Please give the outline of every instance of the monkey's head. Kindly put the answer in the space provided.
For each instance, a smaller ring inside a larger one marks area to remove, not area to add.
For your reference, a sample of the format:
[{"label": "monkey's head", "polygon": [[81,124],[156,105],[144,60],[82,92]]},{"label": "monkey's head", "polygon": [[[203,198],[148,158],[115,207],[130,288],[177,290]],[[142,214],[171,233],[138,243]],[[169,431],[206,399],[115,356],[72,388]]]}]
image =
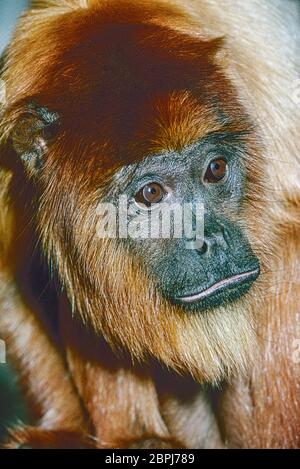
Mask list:
[{"label": "monkey's head", "polygon": [[[254,349],[254,307],[259,291],[259,277],[265,231],[259,222],[262,209],[262,165],[255,128],[243,106],[225,68],[222,56],[223,40],[204,36],[196,30],[192,20],[164,4],[121,2],[106,3],[91,1],[83,8],[59,7],[26,14],[8,51],[7,69],[4,75],[8,96],[6,119],[12,129],[13,145],[36,189],[37,224],[46,255],[57,270],[76,314],[114,347],[125,347],[137,360],[153,356],[181,372],[190,372],[199,380],[215,381],[235,370],[244,368]],[[98,229],[104,218],[116,230],[114,235],[104,238]]]}]

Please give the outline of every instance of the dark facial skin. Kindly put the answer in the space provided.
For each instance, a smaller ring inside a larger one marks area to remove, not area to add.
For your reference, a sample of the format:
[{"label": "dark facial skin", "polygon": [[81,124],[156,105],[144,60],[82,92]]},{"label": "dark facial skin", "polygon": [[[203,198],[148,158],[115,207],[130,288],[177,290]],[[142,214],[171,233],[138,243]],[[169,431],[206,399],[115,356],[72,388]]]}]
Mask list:
[{"label": "dark facial skin", "polygon": [[[120,241],[128,247],[131,253],[138,257],[147,274],[153,279],[162,295],[171,302],[179,305],[188,310],[201,311],[223,305],[236,300],[246,293],[259,274],[259,263],[251,248],[239,219],[246,182],[244,166],[244,150],[241,135],[219,134],[211,134],[210,136],[182,151],[174,151],[148,157],[138,164],[125,167],[116,173],[113,179],[112,190],[115,196],[126,193],[130,202],[135,202],[136,213],[144,213],[151,208],[139,208],[144,195],[155,202],[151,207],[156,208],[162,203],[168,204],[181,203],[203,203],[205,212],[204,221],[204,243],[196,249],[187,249],[187,242],[194,241],[190,238],[148,239],[124,239]],[[123,190],[116,194],[116,187]]]}]

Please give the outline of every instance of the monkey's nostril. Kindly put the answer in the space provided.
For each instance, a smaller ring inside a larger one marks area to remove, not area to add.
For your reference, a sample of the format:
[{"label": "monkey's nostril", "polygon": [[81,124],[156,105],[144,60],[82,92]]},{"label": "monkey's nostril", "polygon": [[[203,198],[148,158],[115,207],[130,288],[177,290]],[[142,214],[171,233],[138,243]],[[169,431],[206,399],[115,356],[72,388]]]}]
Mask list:
[{"label": "monkey's nostril", "polygon": [[200,254],[205,254],[208,250],[208,245],[205,240],[204,242],[203,240],[203,242],[202,246],[198,248],[199,255]]}]

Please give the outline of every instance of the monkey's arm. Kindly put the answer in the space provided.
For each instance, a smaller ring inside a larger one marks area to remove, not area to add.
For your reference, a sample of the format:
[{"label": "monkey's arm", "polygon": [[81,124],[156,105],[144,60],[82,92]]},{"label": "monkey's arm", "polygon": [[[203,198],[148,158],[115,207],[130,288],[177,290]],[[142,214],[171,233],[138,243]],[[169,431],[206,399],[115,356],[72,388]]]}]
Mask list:
[{"label": "monkey's arm", "polygon": [[115,356],[107,345],[103,343],[100,337],[84,327],[80,321],[73,318],[69,310],[68,302],[63,300],[61,304],[60,316],[62,325],[61,331],[67,354],[67,362],[74,381],[82,400],[85,405],[93,427],[98,447],[119,448],[179,448],[184,446],[172,437],[160,413],[158,397],[154,383],[148,373],[142,368],[136,367],[125,357]]},{"label": "monkey's arm", "polygon": [[84,430],[83,415],[77,398],[70,383],[61,359],[32,312],[23,302],[18,293],[15,285],[0,273],[0,305],[1,309],[0,322],[1,338],[5,340],[9,358],[18,371],[21,384],[26,392],[28,401],[33,414],[34,420],[38,422],[38,428],[19,428],[12,432],[9,447],[30,446],[28,447],[73,446],[80,445],[80,436]]},{"label": "monkey's arm", "polygon": [[162,370],[159,366],[134,364],[128,356],[115,355],[105,343],[101,343],[101,338],[83,326],[80,321],[72,318],[67,301],[61,301],[60,317],[62,322],[62,337],[66,344],[68,364],[72,375],[91,420],[99,447],[130,448],[218,448],[223,446],[213,413],[204,396],[200,385],[190,379]]},{"label": "monkey's arm", "polygon": [[68,359],[74,378],[93,424],[98,447],[119,448],[179,448],[184,446],[172,438],[160,413],[158,399],[154,385],[150,378],[145,375],[137,373],[130,368],[111,369],[99,363],[89,361],[87,362],[73,350],[69,350]]}]

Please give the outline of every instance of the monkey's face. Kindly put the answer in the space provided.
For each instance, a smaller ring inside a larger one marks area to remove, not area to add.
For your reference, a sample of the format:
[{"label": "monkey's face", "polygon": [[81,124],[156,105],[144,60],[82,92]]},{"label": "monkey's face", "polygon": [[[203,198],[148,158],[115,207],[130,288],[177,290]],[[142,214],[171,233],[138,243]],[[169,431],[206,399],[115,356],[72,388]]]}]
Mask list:
[{"label": "monkey's face", "polygon": [[[241,221],[241,213],[244,200],[246,180],[246,170],[243,156],[244,146],[239,137],[223,134],[212,134],[198,142],[179,151],[171,151],[149,157],[137,164],[127,166],[117,172],[112,178],[108,200],[116,202],[125,195],[128,202],[127,220],[118,220],[118,227],[127,222],[126,238],[120,241],[140,263],[143,269],[159,291],[167,300],[187,310],[198,312],[221,306],[239,299],[250,287],[259,274],[259,263],[250,246],[245,227]],[[118,211],[119,217],[124,215]],[[116,238],[120,232],[116,232]]]},{"label": "monkey's face", "polygon": [[[257,281],[267,231],[259,221],[263,201],[260,151],[254,126],[241,104],[237,93],[215,56],[222,44],[219,39],[202,40],[199,35],[189,34],[189,24],[180,31],[179,23],[186,20],[178,12],[159,10],[162,18],[147,3],[147,12],[129,2],[122,2],[122,13],[101,2],[97,8],[51,17],[33,30],[29,26],[27,41],[22,31],[11,56],[8,95],[12,123],[24,120],[14,136],[14,148],[25,165],[26,173],[32,176],[38,193],[37,224],[46,255],[57,270],[73,307],[87,325],[103,336],[111,345],[124,347],[135,357],[143,359],[151,355],[177,370],[192,373],[197,379],[213,381],[233,371],[244,369],[254,349],[253,297],[258,294]],[[129,233],[103,239],[99,234],[99,208],[105,202],[117,207],[120,196],[125,196],[130,209],[125,218],[130,226]],[[165,213],[158,217],[162,223],[148,224],[150,214],[155,216],[163,206],[171,209],[170,224]]]},{"label": "monkey's face", "polygon": [[[200,380],[214,381],[236,370],[243,370],[253,356],[254,340],[253,294],[256,299],[259,292],[255,280],[259,274],[259,232],[249,205],[255,198],[249,164],[255,153],[249,146],[244,132],[222,132],[216,131],[180,148],[150,154],[139,161],[121,165],[110,173],[102,183],[96,184],[89,170],[80,169],[80,178],[66,181],[61,164],[54,165],[56,183],[52,186],[48,185],[42,196],[42,205],[46,208],[55,202],[55,213],[44,209],[40,223],[47,252],[56,257],[60,275],[68,289],[71,301],[88,326],[102,334],[111,345],[124,347],[140,360],[150,355],[181,372],[187,371]],[[100,223],[103,219],[117,229],[105,238],[101,237]],[[187,207],[192,209],[187,215],[190,230],[176,232],[178,225],[184,225]],[[125,198],[125,215],[119,211],[121,197]],[[68,158],[65,164],[73,166],[72,175],[77,172]],[[258,201],[254,213],[259,217],[260,211]],[[120,224],[126,225],[127,231],[120,232]],[[112,213],[106,216],[106,211],[112,207]]]}]

